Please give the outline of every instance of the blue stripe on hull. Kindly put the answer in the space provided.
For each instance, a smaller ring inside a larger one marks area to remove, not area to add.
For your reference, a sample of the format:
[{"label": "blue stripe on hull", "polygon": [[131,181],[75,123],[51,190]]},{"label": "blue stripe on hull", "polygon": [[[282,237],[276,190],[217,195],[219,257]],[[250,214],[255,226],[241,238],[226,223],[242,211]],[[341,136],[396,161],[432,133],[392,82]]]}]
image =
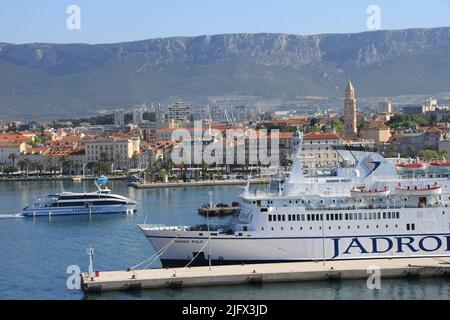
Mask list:
[{"label": "blue stripe on hull", "polygon": [[[217,237],[215,236],[211,237],[211,240],[249,240],[307,240],[330,239],[341,239],[348,238],[346,239],[359,238],[365,238],[388,237],[410,237],[433,236],[450,236],[450,233],[439,233],[435,234],[429,233],[431,234],[394,234],[388,235],[384,234],[374,235],[360,235],[344,236],[306,237],[242,237],[238,237],[232,236],[226,237]],[[177,237],[177,239],[184,240],[204,240],[206,241],[210,238],[206,237]],[[172,239],[177,236],[160,236],[146,235],[147,238],[166,239]]]}]

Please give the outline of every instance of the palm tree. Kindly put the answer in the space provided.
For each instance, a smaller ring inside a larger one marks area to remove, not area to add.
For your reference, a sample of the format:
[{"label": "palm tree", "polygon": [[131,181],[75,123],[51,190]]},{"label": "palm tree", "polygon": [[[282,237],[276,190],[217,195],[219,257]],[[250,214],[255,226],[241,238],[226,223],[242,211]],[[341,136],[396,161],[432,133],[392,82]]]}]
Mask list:
[{"label": "palm tree", "polygon": [[34,165],[35,170],[36,170],[41,174],[43,169],[43,165],[39,162],[35,162]]},{"label": "palm tree", "polygon": [[22,160],[23,163],[26,171],[26,175],[28,178],[29,173],[29,169],[32,164],[31,160],[27,158],[25,158],[26,159]]},{"label": "palm tree", "polygon": [[12,167],[15,167],[15,160],[17,159],[17,155],[15,153],[11,153],[10,155],[9,153],[8,159],[12,161]]}]

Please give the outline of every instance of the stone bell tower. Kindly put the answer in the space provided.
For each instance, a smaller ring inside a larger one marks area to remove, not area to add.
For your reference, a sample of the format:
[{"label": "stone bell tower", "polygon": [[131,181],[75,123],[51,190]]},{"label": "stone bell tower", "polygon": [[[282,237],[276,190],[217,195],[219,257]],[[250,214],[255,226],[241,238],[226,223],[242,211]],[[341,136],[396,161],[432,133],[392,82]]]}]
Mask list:
[{"label": "stone bell tower", "polygon": [[350,80],[346,89],[345,95],[343,115],[345,127],[345,134],[348,136],[357,136],[357,114],[356,97],[355,90]]}]

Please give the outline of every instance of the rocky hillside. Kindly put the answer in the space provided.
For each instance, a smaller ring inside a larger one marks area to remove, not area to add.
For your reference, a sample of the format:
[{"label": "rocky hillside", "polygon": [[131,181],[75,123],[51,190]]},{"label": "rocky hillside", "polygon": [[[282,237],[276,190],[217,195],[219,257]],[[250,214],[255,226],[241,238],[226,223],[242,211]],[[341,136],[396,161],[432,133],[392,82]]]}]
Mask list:
[{"label": "rocky hillside", "polygon": [[236,34],[156,39],[125,43],[93,45],[79,44],[32,44],[16,45],[0,42],[0,109],[12,117],[34,118],[39,117],[58,117],[91,114],[97,109],[159,100],[171,96],[247,95],[276,96],[316,95],[333,97],[341,96],[345,82],[350,78],[357,86],[359,96],[397,95],[420,93],[428,94],[450,91],[450,28],[436,28],[370,32],[355,34],[331,34],[308,36],[277,34]]}]

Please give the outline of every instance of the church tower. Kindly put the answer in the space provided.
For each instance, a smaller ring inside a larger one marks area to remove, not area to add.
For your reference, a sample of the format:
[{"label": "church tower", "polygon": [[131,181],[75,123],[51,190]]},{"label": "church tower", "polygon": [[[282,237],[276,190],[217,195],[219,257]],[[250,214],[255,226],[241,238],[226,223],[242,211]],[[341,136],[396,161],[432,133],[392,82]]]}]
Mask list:
[{"label": "church tower", "polygon": [[345,95],[343,115],[345,127],[345,134],[348,136],[357,136],[357,114],[356,99],[355,90],[350,80],[347,86]]}]

